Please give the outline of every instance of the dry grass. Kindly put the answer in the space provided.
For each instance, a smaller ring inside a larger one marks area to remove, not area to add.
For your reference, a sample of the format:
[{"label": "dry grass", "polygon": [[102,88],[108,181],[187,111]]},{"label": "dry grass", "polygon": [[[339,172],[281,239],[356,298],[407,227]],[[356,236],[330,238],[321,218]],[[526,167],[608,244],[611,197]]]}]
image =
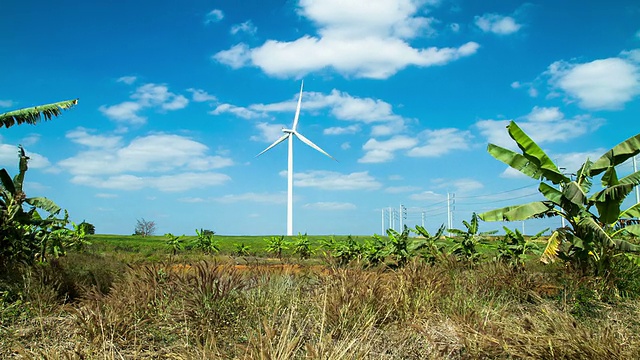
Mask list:
[{"label": "dry grass", "polygon": [[397,270],[364,270],[356,268],[325,268],[245,266],[201,262],[185,266],[174,263],[160,263],[132,266],[104,292],[97,286],[85,287],[81,297],[69,303],[59,292],[59,287],[42,273],[25,272],[19,303],[3,304],[0,331],[0,357],[36,359],[423,359],[557,359],[623,359],[640,358],[640,306],[631,300],[603,301],[601,283],[568,278],[561,269],[538,268],[517,270],[499,264],[487,263],[470,268],[452,263],[430,266],[415,262]]}]

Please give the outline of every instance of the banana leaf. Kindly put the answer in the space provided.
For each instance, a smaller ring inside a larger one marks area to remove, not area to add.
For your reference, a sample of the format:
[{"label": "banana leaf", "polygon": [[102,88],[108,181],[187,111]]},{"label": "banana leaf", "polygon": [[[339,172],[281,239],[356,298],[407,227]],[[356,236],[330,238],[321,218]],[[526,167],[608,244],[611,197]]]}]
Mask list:
[{"label": "banana leaf", "polygon": [[34,207],[42,209],[53,215],[58,214],[61,210],[61,208],[51,200],[47,198],[43,197],[34,197],[25,199],[25,202]]},{"label": "banana leaf", "polygon": [[49,120],[60,115],[62,111],[70,108],[74,106],[78,103],[78,99],[69,100],[43,105],[21,109],[0,114],[0,127],[4,126],[7,128],[17,124],[19,125],[24,123],[31,124],[35,124],[41,121],[42,119]]},{"label": "banana leaf", "polygon": [[640,203],[637,203],[622,212],[620,215],[621,218],[639,218],[640,216]]},{"label": "banana leaf", "polygon": [[541,172],[539,167],[524,156],[509,149],[504,148],[494,144],[488,144],[487,150],[493,157],[526,175],[534,179],[539,180],[541,177]]},{"label": "banana leaf", "polygon": [[550,214],[554,207],[553,203],[546,201],[539,201],[520,205],[510,206],[489,211],[478,215],[478,217],[484,221],[521,221],[536,217],[550,216],[555,214]]},{"label": "banana leaf", "polygon": [[589,193],[592,185],[591,177],[589,173],[593,163],[588,157],[587,159],[580,168],[576,174],[576,181],[581,188],[584,193]]},{"label": "banana leaf", "polygon": [[[593,176],[597,175],[624,162],[628,159],[640,153],[640,133],[622,142],[611,149],[604,154],[597,160],[593,164],[590,170],[590,175]],[[607,186],[604,183],[603,186]]]},{"label": "banana leaf", "polygon": [[524,156],[539,167],[541,172],[541,176],[555,184],[570,181],[566,176],[562,174],[555,164],[541,148],[521,129],[517,125],[513,120],[507,127],[509,134],[522,151]]}]

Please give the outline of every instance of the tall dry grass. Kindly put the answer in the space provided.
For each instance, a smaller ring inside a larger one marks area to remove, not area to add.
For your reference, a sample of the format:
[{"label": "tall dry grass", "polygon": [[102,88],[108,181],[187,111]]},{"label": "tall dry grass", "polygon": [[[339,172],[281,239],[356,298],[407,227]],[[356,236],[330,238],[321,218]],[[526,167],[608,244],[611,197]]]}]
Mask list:
[{"label": "tall dry grass", "polygon": [[47,274],[26,271],[20,306],[9,309],[4,305],[0,330],[0,357],[63,359],[467,359],[489,358],[560,359],[640,359],[640,307],[635,301],[605,295],[601,279],[576,279],[561,268],[532,267],[524,270],[494,263],[484,263],[471,267],[450,262],[431,266],[415,261],[400,269],[363,270],[355,267],[240,267],[210,262],[199,262],[194,264],[158,263],[131,266],[104,291],[98,286],[85,286],[80,296],[72,301],[58,295],[59,287],[46,281]]}]

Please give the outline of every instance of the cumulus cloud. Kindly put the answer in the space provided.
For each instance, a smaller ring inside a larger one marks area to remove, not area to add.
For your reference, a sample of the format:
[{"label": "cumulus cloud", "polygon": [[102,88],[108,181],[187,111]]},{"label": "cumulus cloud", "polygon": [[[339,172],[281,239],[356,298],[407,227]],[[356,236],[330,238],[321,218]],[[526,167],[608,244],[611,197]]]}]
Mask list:
[{"label": "cumulus cloud", "polygon": [[134,83],[137,79],[137,77],[135,76],[124,76],[119,78],[115,81],[117,82],[126,83],[124,84],[130,85]]},{"label": "cumulus cloud", "polygon": [[156,109],[160,111],[169,111],[178,110],[186,107],[189,102],[187,98],[182,95],[175,94],[169,91],[167,86],[163,84],[157,84],[150,83],[139,86],[130,97],[133,101],[127,101],[111,106],[102,105],[99,109],[102,114],[115,121],[132,124],[144,124],[147,118],[138,113],[145,109]]},{"label": "cumulus cloud", "polygon": [[387,162],[394,159],[396,151],[412,148],[419,143],[417,139],[402,135],[397,135],[388,140],[378,141],[380,140],[372,139],[368,140],[362,147],[366,152],[364,156],[357,161],[361,163],[378,163]]},{"label": "cumulus cloud", "polygon": [[215,23],[221,21],[224,17],[224,13],[221,11],[223,10],[215,9],[207,13],[205,17],[205,24]]},{"label": "cumulus cloud", "polygon": [[[14,145],[4,144],[0,144],[0,165],[4,167],[13,168],[17,166],[19,160],[18,151],[18,147]],[[36,169],[45,169],[50,167],[51,165],[50,161],[43,155],[25,150],[26,155],[30,158],[29,163],[29,168]]]},{"label": "cumulus cloud", "polygon": [[236,106],[228,103],[224,103],[218,105],[215,109],[209,112],[209,114],[214,115],[219,115],[227,113],[230,113],[236,116],[246,119],[252,119],[256,118],[263,117],[263,114],[244,107]]},{"label": "cumulus cloud", "polygon": [[343,127],[333,127],[327,128],[323,130],[323,134],[328,135],[337,135],[354,134],[360,131],[360,129],[361,129],[359,125],[349,125],[351,126]]},{"label": "cumulus cloud", "polygon": [[208,94],[206,91],[199,89],[190,88],[186,90],[192,93],[192,101],[197,102],[206,102],[217,101],[217,98],[213,95]]},{"label": "cumulus cloud", "polygon": [[522,26],[516,22],[516,21],[513,17],[490,13],[475,17],[475,24],[484,32],[488,32],[500,35],[506,35],[514,33],[518,31]]},{"label": "cumulus cloud", "polygon": [[251,20],[249,20],[242,23],[233,25],[230,30],[231,34],[235,35],[239,33],[244,33],[252,35],[256,33],[257,31],[257,27],[253,24]]},{"label": "cumulus cloud", "polygon": [[119,136],[94,135],[90,134],[90,130],[80,127],[66,133],[66,137],[75,143],[94,148],[103,148],[110,149],[115,148],[121,144],[122,138]]},{"label": "cumulus cloud", "polygon": [[348,77],[383,79],[388,78],[407,66],[427,67],[446,64],[459,58],[469,56],[477,52],[479,45],[474,42],[469,42],[457,47],[445,47],[413,48],[408,41],[420,36],[431,36],[435,32],[432,27],[434,19],[416,15],[422,11],[425,3],[411,0],[380,0],[373,2],[365,0],[354,0],[347,2],[337,0],[319,1],[302,0],[299,4],[299,14],[313,23],[317,28],[318,36],[305,35],[293,41],[268,40],[260,46],[252,48],[243,43],[237,44],[229,49],[216,53],[213,57],[216,61],[235,68],[252,65],[258,67],[266,74],[277,77],[301,77],[308,73],[330,69]]},{"label": "cumulus cloud", "polygon": [[255,125],[255,128],[259,131],[259,135],[255,135],[250,138],[252,141],[266,142],[270,143],[273,142],[279,138],[284,135],[282,130],[285,126],[281,124],[271,124],[263,122],[260,122]]},{"label": "cumulus cloud", "polygon": [[[348,174],[342,174],[337,172],[327,171],[308,171],[310,172],[294,173],[294,185],[298,187],[308,187],[317,188],[325,190],[373,190],[378,189],[383,185],[366,172],[355,172]],[[286,171],[282,171],[281,175],[286,176]]]},{"label": "cumulus cloud", "polygon": [[421,143],[421,145],[413,148],[408,152],[408,155],[414,157],[438,157],[446,154],[454,150],[465,150],[469,148],[469,144],[471,137],[471,133],[468,131],[464,131],[453,128],[444,128],[446,129],[426,130],[419,134],[419,138],[424,139]]},{"label": "cumulus cloud", "polygon": [[564,93],[568,98],[577,100],[580,107],[591,110],[614,110],[622,108],[625,104],[640,94],[640,65],[627,56],[626,58],[616,57],[596,60],[585,63],[572,63],[564,61],[557,61],[550,65],[545,73],[549,78],[548,82],[554,90],[558,90]]},{"label": "cumulus cloud", "polygon": [[[594,131],[604,124],[604,120],[586,115],[577,116],[570,119],[565,118],[564,114],[556,107],[539,107],[535,106],[530,113],[520,118],[517,122],[519,127],[524,131],[538,144],[566,141]],[[507,133],[506,127],[509,123],[509,120],[480,120],[474,124],[480,130],[480,134],[486,138],[491,143],[508,148],[515,149],[517,146]]]},{"label": "cumulus cloud", "polygon": [[231,159],[216,155],[208,155],[208,146],[183,136],[168,134],[158,134],[139,137],[124,145],[119,137],[113,137],[93,135],[83,129],[77,129],[68,133],[67,137],[77,143],[90,148],[58,163],[60,167],[67,170],[73,176],[72,181],[78,184],[101,188],[132,190],[149,187],[164,191],[178,191],[222,184],[230,179],[227,175],[211,172],[211,170],[226,167],[234,164]]}]

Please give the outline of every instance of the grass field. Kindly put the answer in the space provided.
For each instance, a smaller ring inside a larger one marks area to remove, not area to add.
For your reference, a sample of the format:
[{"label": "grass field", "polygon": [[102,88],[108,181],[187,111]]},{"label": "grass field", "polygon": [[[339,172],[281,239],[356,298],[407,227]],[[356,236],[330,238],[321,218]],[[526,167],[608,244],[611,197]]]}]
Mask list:
[{"label": "grass field", "polygon": [[[51,359],[550,359],[640,359],[640,269],[624,261],[614,263],[609,277],[582,276],[560,263],[544,266],[532,254],[522,266],[494,260],[495,247],[479,244],[479,259],[469,262],[446,254],[431,264],[416,256],[399,267],[391,258],[373,267],[357,259],[341,266],[322,245],[327,236],[309,236],[311,247],[317,250],[310,259],[301,259],[288,249],[280,260],[265,252],[265,236],[218,236],[221,253],[209,256],[194,248],[186,248],[173,255],[163,235],[152,237],[97,235],[90,237],[91,246],[35,266],[20,266],[0,276],[0,358]],[[236,243],[244,243],[253,250],[250,256],[234,256]],[[371,237],[356,237],[357,243],[365,243]],[[498,237],[483,241],[492,245]],[[439,241],[451,245],[451,240]]]}]

